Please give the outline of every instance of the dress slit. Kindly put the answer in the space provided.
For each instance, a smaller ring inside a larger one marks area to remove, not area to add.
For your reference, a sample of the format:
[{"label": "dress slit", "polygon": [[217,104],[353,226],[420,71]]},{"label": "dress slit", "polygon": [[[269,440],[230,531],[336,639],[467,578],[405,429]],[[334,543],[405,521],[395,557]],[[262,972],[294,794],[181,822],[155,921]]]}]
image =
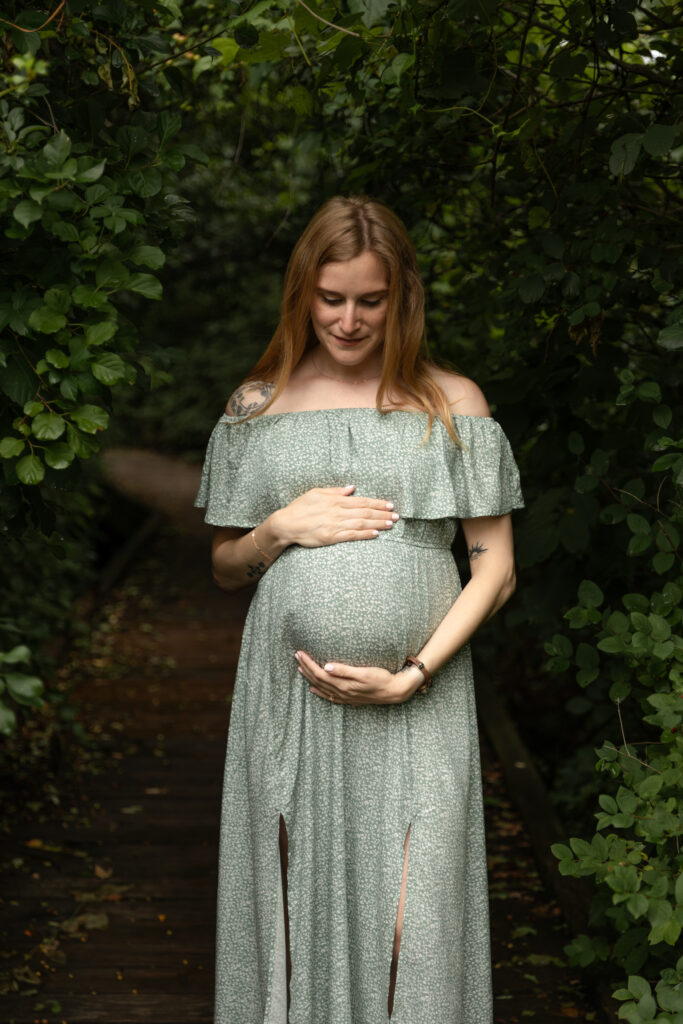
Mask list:
[{"label": "dress slit", "polygon": [[288,903],[288,886],[287,882],[288,866],[288,837],[286,823],[284,817],[281,813],[279,819],[279,839],[282,897],[282,912],[284,920],[284,935],[286,962],[287,1013],[289,1013],[291,1002],[290,986],[291,982],[291,958]]},{"label": "dress slit", "polygon": [[411,827],[412,822],[408,826],[404,842],[404,860],[396,919],[390,971],[388,1002],[388,1017],[392,1018],[396,982],[405,907],[405,901],[407,897],[407,882],[409,859],[409,851]]}]

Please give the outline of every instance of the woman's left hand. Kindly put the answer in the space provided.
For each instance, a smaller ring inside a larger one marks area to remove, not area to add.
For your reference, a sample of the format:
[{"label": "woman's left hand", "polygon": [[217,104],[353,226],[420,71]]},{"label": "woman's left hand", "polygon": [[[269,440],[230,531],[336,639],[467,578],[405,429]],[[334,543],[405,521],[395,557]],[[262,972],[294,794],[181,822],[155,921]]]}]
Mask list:
[{"label": "woman's left hand", "polygon": [[354,666],[337,662],[320,665],[303,650],[295,653],[299,666],[299,670],[311,684],[310,692],[329,701],[354,706],[373,704],[390,704],[401,703],[409,699],[424,681],[422,675],[417,669],[392,673],[383,668]]}]

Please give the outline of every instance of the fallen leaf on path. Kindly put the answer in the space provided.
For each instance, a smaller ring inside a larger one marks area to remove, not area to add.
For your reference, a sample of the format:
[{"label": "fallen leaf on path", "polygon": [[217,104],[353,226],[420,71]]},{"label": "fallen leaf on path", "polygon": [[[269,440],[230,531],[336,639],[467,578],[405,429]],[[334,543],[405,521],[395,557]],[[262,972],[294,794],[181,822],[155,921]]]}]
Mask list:
[{"label": "fallen leaf on path", "polygon": [[105,883],[98,888],[99,889],[86,891],[73,890],[74,899],[80,902],[99,901],[117,901],[121,899],[122,894],[133,887],[133,883],[127,884]]}]

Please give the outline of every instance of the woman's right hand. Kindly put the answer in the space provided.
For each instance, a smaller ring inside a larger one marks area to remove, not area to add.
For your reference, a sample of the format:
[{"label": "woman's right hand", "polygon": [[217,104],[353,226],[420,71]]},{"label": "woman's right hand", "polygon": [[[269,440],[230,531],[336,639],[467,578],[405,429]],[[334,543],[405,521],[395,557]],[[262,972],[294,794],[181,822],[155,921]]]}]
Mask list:
[{"label": "woman's right hand", "polygon": [[353,492],[355,484],[342,487],[314,488],[304,493],[289,504],[272,515],[273,527],[287,544],[297,544],[304,547],[317,547],[348,541],[371,539],[377,536],[380,530],[388,530],[399,517],[393,510],[393,503],[382,499],[366,497],[354,497]]}]

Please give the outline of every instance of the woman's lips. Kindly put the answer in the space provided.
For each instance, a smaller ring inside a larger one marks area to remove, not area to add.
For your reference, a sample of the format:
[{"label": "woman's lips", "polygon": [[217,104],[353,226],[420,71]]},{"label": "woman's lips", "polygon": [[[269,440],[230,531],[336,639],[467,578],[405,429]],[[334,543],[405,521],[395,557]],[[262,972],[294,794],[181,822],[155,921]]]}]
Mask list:
[{"label": "woman's lips", "polygon": [[333,334],[332,337],[340,343],[347,344],[355,344],[365,339],[362,338],[344,338]]}]

